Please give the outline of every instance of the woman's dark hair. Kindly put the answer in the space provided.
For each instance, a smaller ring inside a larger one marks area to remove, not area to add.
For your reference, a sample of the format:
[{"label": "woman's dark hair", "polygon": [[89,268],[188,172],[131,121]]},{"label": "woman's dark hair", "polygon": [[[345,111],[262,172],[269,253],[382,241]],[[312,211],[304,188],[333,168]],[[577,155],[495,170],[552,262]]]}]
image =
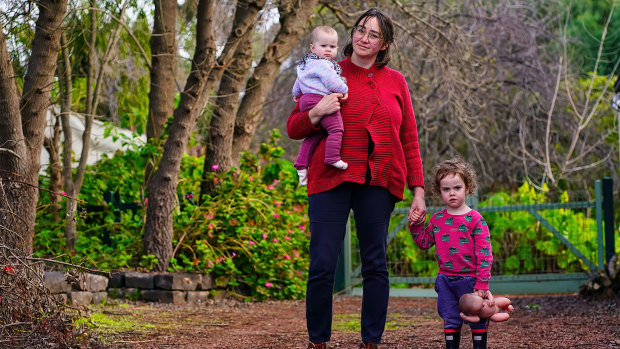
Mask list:
[{"label": "woman's dark hair", "polygon": [[394,29],[393,24],[390,18],[382,12],[376,8],[371,8],[361,15],[356,21],[351,30],[350,35],[343,49],[343,53],[344,57],[352,55],[353,51],[352,39],[357,27],[360,23],[365,24],[367,20],[373,17],[377,19],[378,24],[381,31],[382,40],[382,44],[386,46],[385,50],[379,52],[376,59],[376,64],[378,68],[382,68],[388,64],[391,58],[390,48],[394,42]]}]

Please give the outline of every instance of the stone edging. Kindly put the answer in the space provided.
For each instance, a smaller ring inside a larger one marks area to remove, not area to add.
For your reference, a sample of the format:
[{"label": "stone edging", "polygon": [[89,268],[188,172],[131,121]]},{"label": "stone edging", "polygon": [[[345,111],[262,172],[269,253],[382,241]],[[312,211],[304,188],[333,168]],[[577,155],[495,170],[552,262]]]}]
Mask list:
[{"label": "stone edging", "polygon": [[221,299],[227,295],[225,289],[214,289],[212,276],[207,274],[173,273],[114,272],[109,274],[109,277],[90,273],[80,274],[79,278],[70,282],[64,272],[44,272],[44,284],[52,294],[56,294],[64,301],[76,305],[97,304],[106,301],[108,297],[115,298],[125,298],[148,301],[179,304],[204,302],[209,298]]}]

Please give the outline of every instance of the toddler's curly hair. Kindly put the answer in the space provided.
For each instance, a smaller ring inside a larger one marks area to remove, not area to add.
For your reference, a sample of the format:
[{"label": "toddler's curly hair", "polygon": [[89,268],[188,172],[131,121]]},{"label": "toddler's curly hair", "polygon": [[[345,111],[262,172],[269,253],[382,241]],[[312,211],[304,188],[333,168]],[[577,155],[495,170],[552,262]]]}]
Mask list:
[{"label": "toddler's curly hair", "polygon": [[458,156],[442,162],[434,166],[432,184],[431,188],[433,193],[438,196],[441,196],[440,187],[440,181],[449,175],[456,175],[460,176],[464,183],[467,194],[472,194],[477,186],[477,176],[472,164],[467,163],[462,157]]}]

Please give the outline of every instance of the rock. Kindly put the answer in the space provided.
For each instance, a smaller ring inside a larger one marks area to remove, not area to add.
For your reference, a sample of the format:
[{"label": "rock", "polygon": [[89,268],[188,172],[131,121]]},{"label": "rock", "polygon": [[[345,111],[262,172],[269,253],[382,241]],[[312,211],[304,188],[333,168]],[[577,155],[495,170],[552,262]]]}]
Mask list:
[{"label": "rock", "polygon": [[209,291],[188,291],[187,294],[187,302],[190,303],[200,303],[205,302],[208,300],[209,296]]},{"label": "rock", "polygon": [[125,286],[128,288],[150,289],[154,289],[154,275],[145,273],[133,272],[126,272],[125,275]]},{"label": "rock", "polygon": [[146,289],[140,291],[140,295],[142,300],[148,301],[152,301],[166,303],[182,304],[186,303],[186,292],[180,291],[158,290],[150,290]]},{"label": "rock", "polygon": [[107,292],[93,292],[92,295],[92,303],[95,304],[100,304],[107,300],[108,294]]},{"label": "rock", "polygon": [[155,284],[156,288],[168,290],[180,290],[193,291],[197,289],[202,280],[202,276],[199,274],[176,274],[159,274],[154,276]]},{"label": "rock", "polygon": [[125,272],[112,272],[109,274],[108,283],[108,287],[111,288],[121,288],[125,286],[124,281]]},{"label": "rock", "polygon": [[46,272],[44,275],[44,284],[46,288],[48,288],[51,293],[67,293],[72,290],[70,282],[67,282],[65,277],[64,272]]},{"label": "rock", "polygon": [[81,291],[74,291],[68,293],[68,297],[72,304],[75,305],[87,305],[92,303],[93,299],[92,293],[91,292]]}]

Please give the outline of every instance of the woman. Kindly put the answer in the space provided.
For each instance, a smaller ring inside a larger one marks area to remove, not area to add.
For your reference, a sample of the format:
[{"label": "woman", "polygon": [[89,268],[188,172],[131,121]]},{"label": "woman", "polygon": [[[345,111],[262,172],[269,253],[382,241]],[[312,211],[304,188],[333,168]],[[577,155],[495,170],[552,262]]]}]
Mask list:
[{"label": "woman", "polygon": [[387,236],[390,217],[396,202],[402,200],[405,184],[415,193],[409,215],[416,211],[425,218],[424,183],[415,119],[407,84],[402,74],[387,67],[391,47],[394,42],[393,25],[389,17],[373,7],[358,18],[343,51],[346,58],[339,63],[349,88],[349,98],[341,103],[342,94],[335,93],[324,97],[315,107],[302,113],[298,106],[292,111],[287,122],[287,132],[291,139],[302,139],[320,130],[319,124],[321,117],[341,110],[344,127],[341,154],[342,160],[348,163],[348,168],[343,170],[324,164],[325,144],[324,138],[313,154],[308,172],[309,215],[311,233],[309,274],[307,283],[306,314],[310,343],[308,348],[326,348],[331,335],[332,299],[335,274],[349,212],[354,209],[362,265],[363,291],[361,323],[362,348],[377,348],[384,330],[389,296],[389,284],[386,257]]}]

